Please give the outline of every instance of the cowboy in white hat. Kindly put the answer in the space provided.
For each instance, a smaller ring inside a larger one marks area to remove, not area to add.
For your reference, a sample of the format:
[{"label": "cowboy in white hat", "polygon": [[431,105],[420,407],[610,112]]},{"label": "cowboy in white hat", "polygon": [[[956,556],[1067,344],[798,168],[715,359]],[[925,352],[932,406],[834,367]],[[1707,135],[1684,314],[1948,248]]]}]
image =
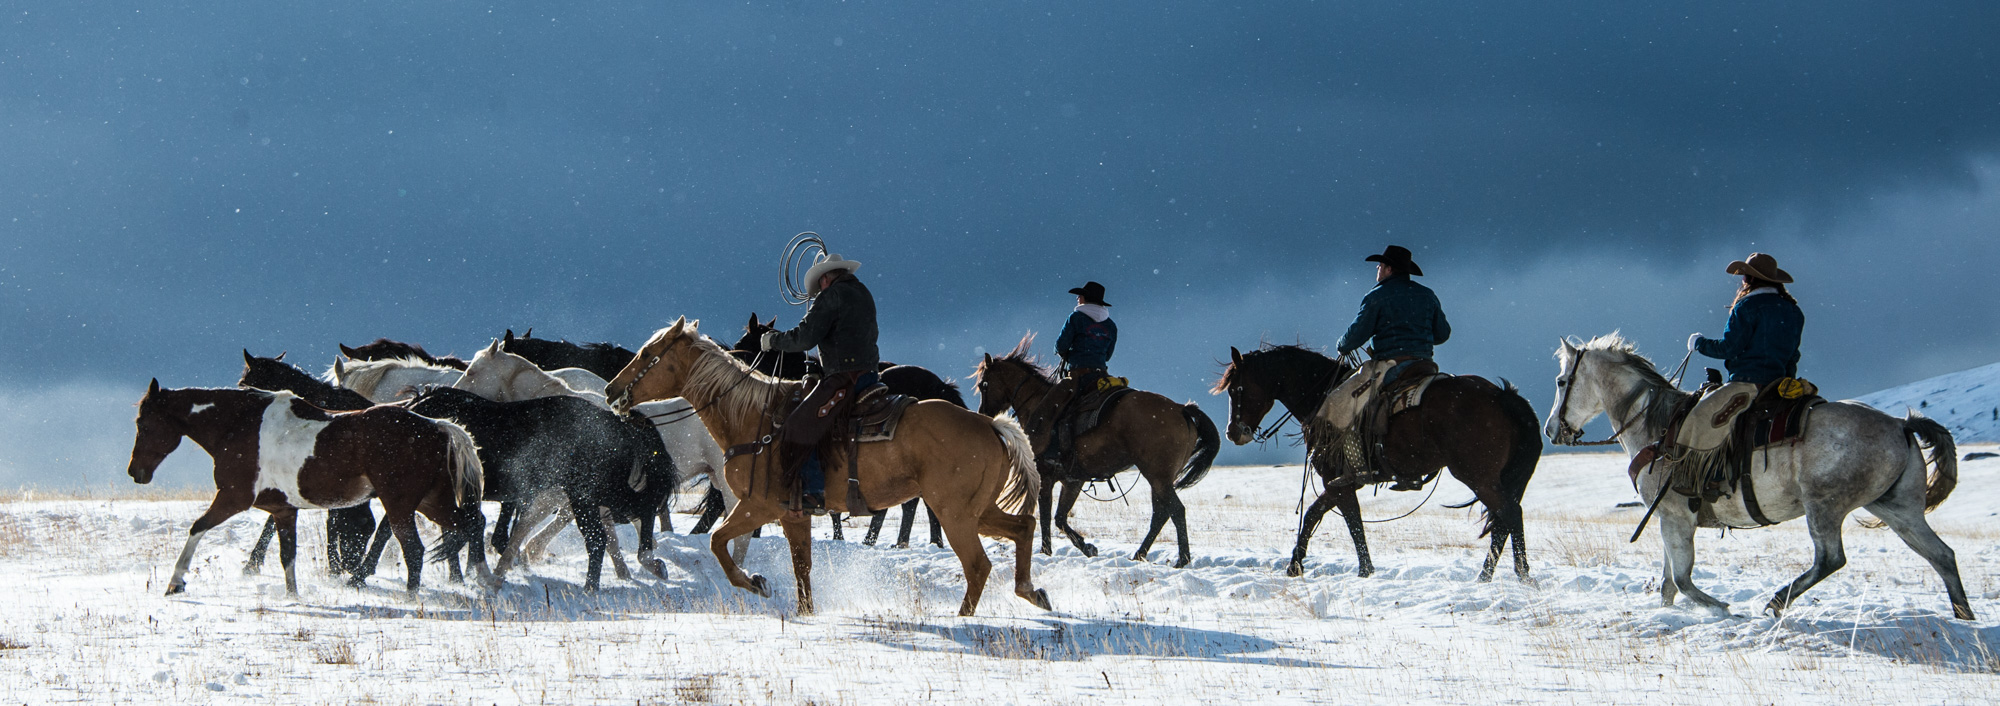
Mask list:
[{"label": "cowboy in white hat", "polygon": [[760,342],[764,350],[800,353],[817,347],[825,375],[809,382],[811,390],[785,421],[779,447],[781,465],[798,471],[802,494],[799,509],[818,514],[825,513],[824,472],[816,449],[860,392],[879,383],[877,375],[879,356],[875,300],[854,273],[862,264],[831,253],[814,264],[806,274],[807,293],[812,303],[797,327],[790,330],[766,332]]}]

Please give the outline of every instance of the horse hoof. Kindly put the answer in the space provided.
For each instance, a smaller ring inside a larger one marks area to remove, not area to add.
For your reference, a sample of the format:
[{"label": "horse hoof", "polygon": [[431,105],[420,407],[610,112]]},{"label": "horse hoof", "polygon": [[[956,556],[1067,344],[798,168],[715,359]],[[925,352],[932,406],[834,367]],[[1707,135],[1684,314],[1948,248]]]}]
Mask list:
[{"label": "horse hoof", "polygon": [[1478,583],[1490,583],[1493,577],[1492,572],[1482,572],[1479,576],[1477,580]]},{"label": "horse hoof", "polygon": [[772,594],[767,580],[762,575],[752,575],[749,580],[750,586],[750,590],[762,597],[769,598]]},{"label": "horse hoof", "polygon": [[1289,577],[1297,577],[1302,576],[1303,572],[1302,562],[1296,560],[1288,564],[1285,574]]},{"label": "horse hoof", "polygon": [[1956,619],[1971,621],[1976,619],[1973,612],[1968,605],[1953,605],[1954,615]]},{"label": "horse hoof", "polygon": [[910,545],[906,542],[900,542],[893,545],[893,548],[898,549],[908,549]]},{"label": "horse hoof", "polygon": [[1182,555],[1174,565],[1174,568],[1186,568],[1191,562],[1191,556]]},{"label": "horse hoof", "polygon": [[1053,611],[1052,604],[1045,589],[1035,589],[1031,594],[1029,601],[1037,607],[1046,611]]},{"label": "horse hoof", "polygon": [[1375,572],[1371,567],[1362,567],[1357,571],[1357,575],[1362,578],[1370,577]]},{"label": "horse hoof", "polygon": [[251,576],[259,574],[261,570],[261,564],[246,564],[242,570],[242,575]]},{"label": "horse hoof", "polygon": [[[1094,545],[1088,544],[1083,544],[1080,548],[1084,556],[1093,558],[1098,555],[1098,549]],[[1135,560],[1143,560],[1144,556],[1135,557]]]},{"label": "horse hoof", "polygon": [[1135,552],[1131,559],[1133,562],[1149,562],[1150,560],[1146,554],[1142,552]]},{"label": "horse hoof", "polygon": [[667,568],[664,561],[656,558],[647,560],[644,567],[657,578],[662,579],[666,579]]},{"label": "horse hoof", "polygon": [[164,594],[169,596],[185,592],[185,585],[170,585]]}]

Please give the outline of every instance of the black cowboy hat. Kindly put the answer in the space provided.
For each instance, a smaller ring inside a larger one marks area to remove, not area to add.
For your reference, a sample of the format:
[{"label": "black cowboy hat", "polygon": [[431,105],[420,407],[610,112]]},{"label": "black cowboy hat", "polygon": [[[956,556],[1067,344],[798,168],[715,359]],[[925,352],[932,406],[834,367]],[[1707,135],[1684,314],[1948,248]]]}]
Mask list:
[{"label": "black cowboy hat", "polygon": [[1069,289],[1069,293],[1082,296],[1086,302],[1103,306],[1112,306],[1104,301],[1105,287],[1100,283],[1093,281],[1089,281],[1082,287]]},{"label": "black cowboy hat", "polygon": [[1369,256],[1364,260],[1387,264],[1401,273],[1417,276],[1423,276],[1423,271],[1411,260],[1411,252],[1406,248],[1395,245],[1388,245],[1382,254]]}]

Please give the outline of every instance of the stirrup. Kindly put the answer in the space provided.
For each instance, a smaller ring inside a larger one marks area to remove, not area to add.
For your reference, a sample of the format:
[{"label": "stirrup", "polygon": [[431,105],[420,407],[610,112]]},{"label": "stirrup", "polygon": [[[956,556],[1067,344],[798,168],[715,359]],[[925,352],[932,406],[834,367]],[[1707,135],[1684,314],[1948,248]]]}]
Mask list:
[{"label": "stirrup", "polygon": [[827,514],[824,493],[802,493],[799,504],[801,511],[814,516],[822,516]]}]

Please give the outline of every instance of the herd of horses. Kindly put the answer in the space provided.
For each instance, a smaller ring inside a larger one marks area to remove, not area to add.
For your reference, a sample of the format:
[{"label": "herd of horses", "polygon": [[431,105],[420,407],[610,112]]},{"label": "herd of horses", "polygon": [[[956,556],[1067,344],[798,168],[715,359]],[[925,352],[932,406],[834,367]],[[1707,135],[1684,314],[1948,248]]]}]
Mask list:
[{"label": "herd of horses", "polygon": [[[418,590],[425,560],[446,563],[455,582],[469,569],[488,587],[543,550],[551,537],[574,523],[589,553],[584,587],[595,590],[607,554],[620,578],[629,578],[614,525],[635,525],[639,566],[662,577],[667,565],[654,556],[656,527],[671,532],[672,500],[687,482],[708,479],[696,533],[708,532],[714,557],[732,584],[768,597],[770,583],[741,569],[749,537],[775,521],[788,539],[799,613],[813,612],[811,517],[789,509],[791,484],[778,481],[768,441],[812,365],[802,354],[757,353],[756,338],[773,326],[752,315],[735,347],[726,349],[684,318],[655,333],[639,350],[504,334],[467,361],[386,339],[350,349],[320,376],[246,351],[238,388],[167,389],[154,380],[140,404],[129,474],[142,484],[185,437],[213,456],[217,494],[193,525],[166,592],[183,592],[190,562],[205,532],[252,506],[271,515],[243,571],[259,572],[269,541],[277,539],[288,591],[296,593],[296,520],[299,509],[327,509],[327,568],[362,586],[394,534],[407,567],[406,591]],[[879,376],[891,393],[913,397],[891,437],[824,450],[828,488],[853,488],[874,515],[866,542],[875,543],[889,507],[902,506],[900,546],[906,545],[922,499],[934,541],[956,553],[967,579],[960,615],[974,614],[992,566],[979,536],[1012,541],[1015,595],[1046,610],[1051,600],[1031,579],[1037,516],[1045,555],[1057,528],[1087,557],[1098,552],[1067,520],[1087,484],[1136,468],[1150,488],[1153,518],[1133,558],[1144,561],[1167,523],[1174,523],[1178,568],[1192,561],[1183,491],[1204,479],[1220,448],[1220,434],[1199,407],[1147,392],[1133,392],[1075,439],[1069,463],[1043,465],[1014,414],[1036,408],[1057,377],[1031,355],[1032,333],[1005,355],[986,355],[972,374],[981,404],[970,410],[955,384],[922,367],[885,364]],[[1423,391],[1421,402],[1388,418],[1372,456],[1385,474],[1426,484],[1448,470],[1484,508],[1484,535],[1492,539],[1478,580],[1490,580],[1511,542],[1515,574],[1530,581],[1521,502],[1548,440],[1571,445],[1598,415],[1612,418],[1616,441],[1634,456],[1661,438],[1684,393],[1617,335],[1560,343],[1557,403],[1543,422],[1513,385],[1472,376],[1439,376]],[[1805,516],[1816,546],[1813,566],[1766,605],[1774,615],[1842,564],[1841,524],[1863,507],[1892,529],[1943,576],[1955,616],[1973,618],[1952,554],[1924,520],[1957,482],[1953,442],[1944,428],[1914,412],[1901,420],[1854,402],[1827,404],[1798,443],[1759,452],[1749,469],[1765,517],[1776,523]],[[1227,438],[1240,445],[1270,437],[1263,420],[1278,406],[1302,422],[1313,419],[1331,390],[1357,371],[1351,364],[1300,346],[1266,345],[1247,353],[1234,349],[1213,391],[1230,399]],[[1633,487],[1659,509],[1664,547],[1662,603],[1684,594],[1701,607],[1726,612],[1728,606],[1692,584],[1693,530],[1704,521],[1748,527],[1741,503],[1725,497],[1697,517],[1695,499],[1675,496],[1665,477],[1633,465]],[[1376,476],[1359,479],[1310,460],[1325,489],[1303,510],[1287,574],[1303,574],[1308,544],[1325,512],[1337,509],[1352,537],[1360,576],[1373,573],[1357,491]],[[419,513],[437,525],[443,537],[428,553],[414,523]],[[489,569],[484,501],[501,505],[489,539],[498,559]]]}]

